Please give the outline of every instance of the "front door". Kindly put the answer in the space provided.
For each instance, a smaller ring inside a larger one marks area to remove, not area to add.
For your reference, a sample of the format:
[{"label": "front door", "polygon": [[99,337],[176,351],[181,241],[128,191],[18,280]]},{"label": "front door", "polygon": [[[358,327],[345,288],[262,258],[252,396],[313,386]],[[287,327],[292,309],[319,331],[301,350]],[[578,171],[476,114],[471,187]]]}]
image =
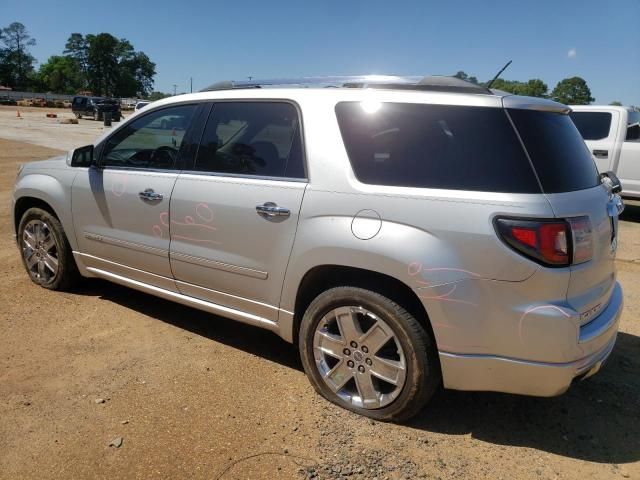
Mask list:
[{"label": "front door", "polygon": [[171,266],[178,288],[181,293],[258,316],[276,322],[283,280],[294,239],[301,205],[306,183],[297,108],[288,102],[269,102],[223,102],[214,105],[209,116],[192,171],[180,173],[175,186],[170,209],[171,247]]},{"label": "front door", "polygon": [[78,174],[72,188],[72,208],[80,255],[86,266],[116,274],[169,289],[175,290],[169,263],[169,206],[171,194],[184,157],[183,139],[196,109],[196,105],[181,105],[153,111],[129,123],[95,148],[99,164]]}]

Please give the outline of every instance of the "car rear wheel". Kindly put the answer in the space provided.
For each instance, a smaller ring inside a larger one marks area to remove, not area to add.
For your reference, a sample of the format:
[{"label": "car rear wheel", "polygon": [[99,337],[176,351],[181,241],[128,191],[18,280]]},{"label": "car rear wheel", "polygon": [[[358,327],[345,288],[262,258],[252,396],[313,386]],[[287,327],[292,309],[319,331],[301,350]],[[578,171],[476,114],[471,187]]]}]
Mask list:
[{"label": "car rear wheel", "polygon": [[403,421],[417,414],[426,404],[440,384],[441,377],[436,348],[432,338],[413,316],[402,307],[388,298],[375,292],[355,287],[338,287],[323,292],[310,305],[304,315],[300,326],[299,345],[302,362],[306,373],[316,390],[331,402],[365,416],[384,421]]},{"label": "car rear wheel", "polygon": [[68,290],[78,281],[79,275],[70,246],[59,221],[48,212],[39,208],[31,208],[24,213],[19,225],[18,232],[23,264],[33,282],[45,288],[53,290]]}]

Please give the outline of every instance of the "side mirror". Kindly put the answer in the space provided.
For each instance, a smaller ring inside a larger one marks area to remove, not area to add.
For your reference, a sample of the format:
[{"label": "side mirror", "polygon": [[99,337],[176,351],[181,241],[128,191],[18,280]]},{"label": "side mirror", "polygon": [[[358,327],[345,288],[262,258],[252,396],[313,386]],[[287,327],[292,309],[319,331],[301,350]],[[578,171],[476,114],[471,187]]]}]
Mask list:
[{"label": "side mirror", "polygon": [[617,194],[622,191],[622,186],[620,181],[614,172],[610,171],[600,174],[600,178],[602,183],[604,183],[608,185],[612,193]]},{"label": "side mirror", "polygon": [[94,164],[94,145],[88,145],[81,147],[75,149],[72,155],[71,164],[72,167],[88,167]]}]

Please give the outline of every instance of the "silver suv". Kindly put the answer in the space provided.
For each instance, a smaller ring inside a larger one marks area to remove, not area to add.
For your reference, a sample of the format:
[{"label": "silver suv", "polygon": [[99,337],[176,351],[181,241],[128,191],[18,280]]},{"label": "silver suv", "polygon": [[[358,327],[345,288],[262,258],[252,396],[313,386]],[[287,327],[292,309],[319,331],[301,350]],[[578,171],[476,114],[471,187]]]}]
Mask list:
[{"label": "silver suv", "polygon": [[34,283],[53,290],[69,289],[81,277],[98,277],[209,312],[268,329],[298,345],[304,369],[317,392],[338,405],[375,419],[401,421],[420,411],[438,387],[549,396],[563,393],[575,379],[595,374],[614,347],[623,301],[614,266],[619,214],[622,208],[616,176],[600,176],[564,105],[547,100],[513,96],[449,78],[362,77],[347,79],[302,80],[287,88],[257,88],[285,82],[222,83],[199,93],[178,96],[153,103],[91,145],[71,151],[68,156],[24,165],[18,176],[13,196],[14,227],[25,267]]}]

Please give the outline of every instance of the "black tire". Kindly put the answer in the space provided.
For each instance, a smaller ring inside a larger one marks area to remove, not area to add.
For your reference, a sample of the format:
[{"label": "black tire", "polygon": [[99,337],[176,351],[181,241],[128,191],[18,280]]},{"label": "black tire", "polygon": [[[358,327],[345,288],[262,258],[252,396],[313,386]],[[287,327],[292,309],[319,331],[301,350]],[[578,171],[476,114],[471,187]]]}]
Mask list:
[{"label": "black tire", "polygon": [[[301,322],[299,334],[299,347],[303,367],[314,388],[329,401],[354,412],[377,420],[399,422],[407,420],[421,411],[441,384],[441,373],[435,341],[420,323],[404,308],[383,295],[366,289],[345,286],[333,288],[322,293],[314,299],[305,312]],[[340,306],[360,306],[371,312],[384,321],[392,330],[404,353],[406,368],[405,382],[398,396],[390,403],[380,408],[370,409],[356,406],[342,398],[332,391],[322,378],[314,357],[314,334],[319,323],[328,312]]]},{"label": "black tire", "polygon": [[[38,285],[51,290],[60,290],[65,291],[69,290],[76,285],[80,277],[69,243],[62,226],[57,218],[45,210],[38,208],[30,208],[22,216],[18,229],[18,238],[22,262],[32,281]],[[58,265],[58,269],[56,274],[50,278],[45,280],[34,277],[27,265],[25,254],[25,247],[23,241],[25,228],[33,220],[39,220],[47,225],[55,244],[55,251],[57,255]]]}]

